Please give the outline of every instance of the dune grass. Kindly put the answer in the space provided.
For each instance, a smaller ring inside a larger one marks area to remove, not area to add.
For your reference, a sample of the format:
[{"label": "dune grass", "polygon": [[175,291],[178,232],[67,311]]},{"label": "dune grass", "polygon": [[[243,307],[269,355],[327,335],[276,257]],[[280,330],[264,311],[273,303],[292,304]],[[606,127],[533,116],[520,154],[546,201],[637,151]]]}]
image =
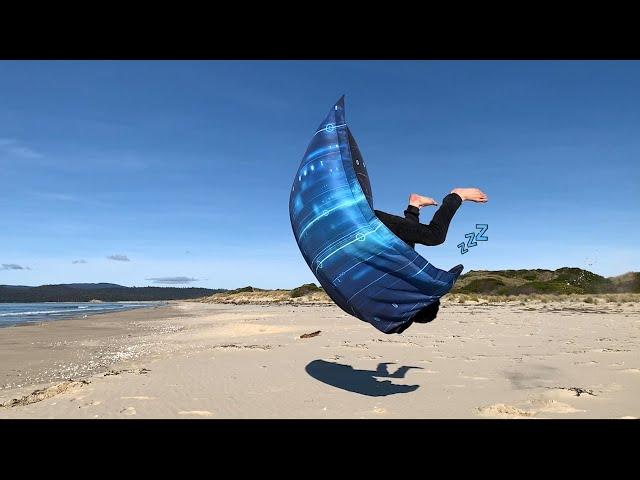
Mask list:
[{"label": "dune grass", "polygon": [[598,305],[607,303],[621,306],[625,304],[631,304],[640,303],[640,294],[632,293],[610,293],[594,295],[578,294],[542,294],[538,293],[534,294],[506,295],[481,295],[461,293],[449,293],[442,298],[443,303],[456,303],[461,304],[470,303],[496,305],[512,303],[517,303],[522,305],[578,302],[593,305]]}]

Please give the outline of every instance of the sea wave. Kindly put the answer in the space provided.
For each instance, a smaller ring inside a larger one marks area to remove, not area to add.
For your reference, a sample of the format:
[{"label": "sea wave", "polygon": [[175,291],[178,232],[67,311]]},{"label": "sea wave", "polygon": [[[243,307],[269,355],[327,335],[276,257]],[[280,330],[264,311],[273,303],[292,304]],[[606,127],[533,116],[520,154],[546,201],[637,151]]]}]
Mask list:
[{"label": "sea wave", "polygon": [[4,313],[0,313],[0,317],[17,316],[25,316],[42,315],[60,313],[66,313],[77,312],[77,309],[70,310],[61,310],[39,311],[16,312]]},{"label": "sea wave", "polygon": [[29,304],[0,304],[0,327],[23,323],[29,323],[41,320],[45,321],[48,320],[74,317],[85,318],[90,315],[104,313],[124,311],[138,308],[151,306],[162,302],[126,303],[77,304],[71,304],[66,302],[62,302],[57,305],[51,302],[45,302],[38,305],[33,305],[34,309],[29,309]]}]

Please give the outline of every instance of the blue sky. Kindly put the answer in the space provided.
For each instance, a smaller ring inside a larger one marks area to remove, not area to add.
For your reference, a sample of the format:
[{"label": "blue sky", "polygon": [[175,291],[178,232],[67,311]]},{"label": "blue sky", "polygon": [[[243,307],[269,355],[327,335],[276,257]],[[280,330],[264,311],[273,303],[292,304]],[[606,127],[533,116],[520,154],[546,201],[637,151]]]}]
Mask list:
[{"label": "blue sky", "polygon": [[[0,284],[32,284],[109,281],[125,285],[174,284],[226,288],[250,285],[266,288],[287,288],[315,280],[297,248],[289,223],[288,198],[294,174],[315,129],[339,95],[346,94],[347,120],[368,165],[376,208],[401,215],[411,191],[441,199],[454,187],[478,186],[490,196],[486,205],[464,203],[452,221],[446,243],[437,247],[418,246],[419,253],[444,270],[461,262],[468,269],[583,267],[607,277],[640,268],[640,105],[640,62],[624,61],[158,61],[0,62],[0,69]],[[478,223],[488,223],[488,239],[462,256],[457,246]],[[422,209],[422,220],[428,222],[434,210]]]}]

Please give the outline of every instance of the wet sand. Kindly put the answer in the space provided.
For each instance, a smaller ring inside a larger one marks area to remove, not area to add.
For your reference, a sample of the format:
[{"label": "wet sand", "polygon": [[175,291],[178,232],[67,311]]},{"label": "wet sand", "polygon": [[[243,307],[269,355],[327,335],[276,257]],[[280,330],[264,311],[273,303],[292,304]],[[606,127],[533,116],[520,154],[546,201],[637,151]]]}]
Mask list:
[{"label": "wet sand", "polygon": [[0,329],[0,418],[531,418],[640,418],[640,303],[590,305],[579,302],[546,303],[458,304],[444,301],[437,319],[429,325],[413,325],[401,335],[385,335],[333,306],[203,304],[192,302],[173,302],[168,306]]}]

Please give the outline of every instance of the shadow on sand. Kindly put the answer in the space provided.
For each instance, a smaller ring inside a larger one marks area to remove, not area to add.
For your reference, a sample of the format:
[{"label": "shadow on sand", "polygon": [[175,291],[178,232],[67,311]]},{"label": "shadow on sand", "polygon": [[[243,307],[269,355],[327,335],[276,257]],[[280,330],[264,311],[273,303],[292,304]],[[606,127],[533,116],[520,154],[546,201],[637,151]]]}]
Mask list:
[{"label": "shadow on sand", "polygon": [[324,383],[344,390],[369,396],[386,396],[395,394],[412,392],[418,389],[420,385],[397,385],[388,380],[379,380],[374,377],[395,378],[403,378],[409,369],[421,369],[421,367],[401,366],[391,375],[387,367],[390,363],[379,363],[376,370],[357,370],[350,366],[321,360],[314,360],[307,365],[305,369],[310,376]]}]

